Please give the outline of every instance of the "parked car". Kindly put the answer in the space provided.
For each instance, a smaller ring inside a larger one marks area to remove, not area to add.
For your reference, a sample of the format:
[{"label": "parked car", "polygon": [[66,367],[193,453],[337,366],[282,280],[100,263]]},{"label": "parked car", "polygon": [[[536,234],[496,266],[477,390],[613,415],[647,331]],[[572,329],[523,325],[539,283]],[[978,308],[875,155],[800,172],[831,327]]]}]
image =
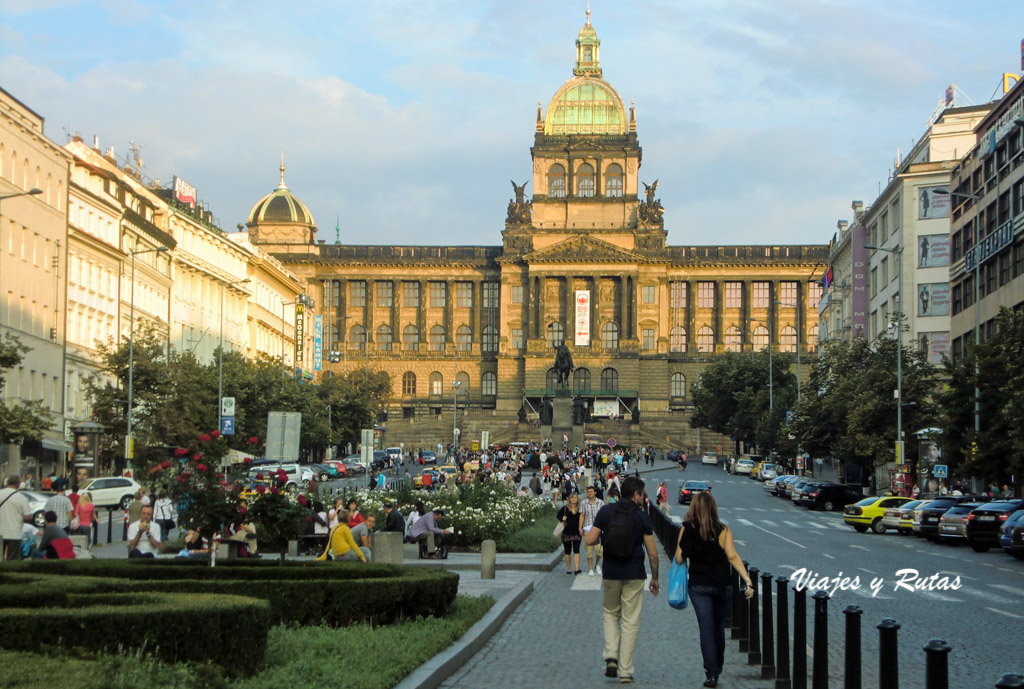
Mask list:
[{"label": "parked car", "polygon": [[[797,505],[807,506],[816,499],[818,489],[832,482],[817,480],[810,480],[802,483],[794,492],[792,498],[792,502]],[[809,497],[813,492],[814,498]]]},{"label": "parked car", "polygon": [[[1000,545],[1007,554],[1015,555],[1012,548],[1013,542],[1013,531],[1018,526],[1024,526],[1024,509],[1020,509],[1011,514],[1002,525],[1000,529]],[[1021,556],[1024,557],[1024,552]]]},{"label": "parked car", "polygon": [[886,532],[886,527],[882,522],[882,517],[886,508],[901,506],[912,500],[908,497],[888,496],[876,497],[865,498],[844,508],[844,523],[851,526],[858,532],[866,532],[870,527],[877,535]]},{"label": "parked car", "polygon": [[968,502],[958,504],[952,507],[941,516],[939,525],[938,538],[939,542],[954,545],[967,542],[967,524],[969,520],[969,514],[981,504]]},{"label": "parked car", "polygon": [[682,457],[683,453],[681,450],[671,450],[666,453],[666,460],[671,462],[678,463]]},{"label": "parked car", "polygon": [[685,482],[680,489],[678,500],[679,504],[689,504],[695,494],[706,492],[711,492],[711,487],[707,482],[694,480],[690,480]]},{"label": "parked car", "polygon": [[798,477],[797,480],[789,482],[786,486],[786,490],[787,496],[790,500],[794,500],[799,490],[803,489],[807,484],[812,482],[815,480],[804,477]]},{"label": "parked car", "polygon": [[733,467],[733,473],[736,475],[745,474],[749,476],[754,466],[753,460],[746,458],[742,458],[737,461]]},{"label": "parked car", "polygon": [[912,509],[912,519],[911,532],[917,537],[922,537],[921,526],[922,512],[932,504],[933,500],[925,500],[920,502],[917,506]]},{"label": "parked car", "polygon": [[286,476],[284,483],[286,488],[291,489],[295,489],[301,486],[308,487],[310,480],[314,479],[316,475],[312,469],[307,466],[301,466],[296,463],[284,463],[277,465],[266,465],[250,469],[249,479],[259,481],[261,476],[268,480],[269,475],[277,473],[280,469],[284,471]]},{"label": "parked car", "polygon": [[922,511],[920,520],[919,533],[930,540],[939,541],[940,521],[943,514],[956,505],[967,502],[988,502],[988,498],[983,499],[979,496],[947,496],[936,497],[927,508]]},{"label": "parked car", "polygon": [[801,499],[794,501],[811,509],[822,509],[829,512],[840,510],[848,505],[859,501],[864,497],[862,491],[855,487],[846,485],[826,482],[808,484],[803,490]]},{"label": "parked car", "polygon": [[335,467],[326,463],[314,463],[305,466],[315,472],[317,481],[324,482],[336,479],[340,477],[338,472]]},{"label": "parked car", "polygon": [[[911,532],[911,523],[913,516],[913,508],[922,502],[921,500],[913,500],[901,506],[887,508],[884,513],[882,521],[886,528],[895,530],[902,535]],[[903,523],[906,518],[907,523]]]},{"label": "parked car", "polygon": [[974,552],[986,552],[993,547],[999,547],[999,529],[1012,513],[1021,509],[1024,504],[1024,500],[1003,500],[987,503],[975,509],[968,515],[966,527],[966,537]]},{"label": "parked car", "polygon": [[424,464],[437,464],[437,457],[434,451],[430,450],[423,450],[422,455]]},{"label": "parked car", "polygon": [[340,460],[345,467],[349,476],[358,473],[366,473],[367,469],[361,462],[361,454],[352,454],[345,457]]},{"label": "parked car", "polygon": [[788,487],[790,483],[797,481],[802,477],[792,475],[788,475],[786,476],[776,478],[772,490],[775,496],[788,497]]},{"label": "parked car", "polygon": [[334,469],[337,476],[337,478],[345,478],[349,475],[347,466],[340,460],[331,460],[324,462],[324,464]]},{"label": "parked car", "polygon": [[1019,560],[1024,560],[1024,526],[1019,519],[1017,525],[1012,529],[1011,537],[1010,554],[1015,558]]},{"label": "parked car", "polygon": [[132,479],[123,477],[99,477],[88,480],[79,486],[79,493],[88,492],[93,503],[97,508],[119,507],[121,509],[127,509],[135,494],[142,486]]},{"label": "parked car", "polygon": [[762,464],[758,472],[757,477],[760,481],[765,481],[776,478],[781,468],[779,464]]},{"label": "parked car", "polygon": [[704,452],[701,459],[701,465],[712,465],[717,466],[718,462],[718,455],[713,452]]},{"label": "parked car", "polygon": [[44,507],[47,500],[55,495],[55,493],[26,490],[22,490],[21,493],[27,498],[32,515],[32,521],[34,525],[40,528],[45,528],[45,521],[44,517],[45,511]]},{"label": "parked car", "polygon": [[385,450],[388,457],[395,460],[396,464],[404,464],[403,460],[402,449],[399,447],[390,447]]}]

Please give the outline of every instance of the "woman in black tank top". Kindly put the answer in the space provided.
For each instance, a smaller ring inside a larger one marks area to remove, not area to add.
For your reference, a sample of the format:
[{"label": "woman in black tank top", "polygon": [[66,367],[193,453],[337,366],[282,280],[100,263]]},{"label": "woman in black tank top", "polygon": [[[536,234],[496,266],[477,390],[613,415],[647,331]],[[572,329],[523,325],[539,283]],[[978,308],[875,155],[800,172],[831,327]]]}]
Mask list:
[{"label": "woman in black tank top", "polygon": [[688,589],[689,597],[698,620],[701,648],[706,676],[705,687],[715,687],[724,662],[726,613],[732,599],[731,575],[730,567],[735,568],[745,583],[745,594],[749,599],[753,594],[750,579],[742,560],[735,548],[731,531],[719,520],[716,502],[708,491],[695,495],[680,532],[675,555],[676,562],[682,564],[686,559],[688,566]]}]

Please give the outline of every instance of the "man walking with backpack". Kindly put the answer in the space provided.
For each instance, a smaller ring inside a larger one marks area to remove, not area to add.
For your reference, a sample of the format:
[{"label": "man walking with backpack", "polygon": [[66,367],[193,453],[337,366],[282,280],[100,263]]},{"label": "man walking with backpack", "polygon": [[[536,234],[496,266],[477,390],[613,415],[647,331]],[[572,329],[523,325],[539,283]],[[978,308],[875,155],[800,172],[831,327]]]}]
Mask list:
[{"label": "man walking with backpack", "polygon": [[592,527],[586,534],[584,544],[591,547],[600,541],[603,546],[605,564],[603,570],[603,599],[605,676],[618,677],[621,683],[634,683],[633,660],[638,634],[642,600],[643,584],[646,578],[644,555],[645,549],[651,566],[651,580],[649,588],[653,596],[658,594],[659,563],[651,519],[641,508],[645,494],[643,481],[635,477],[629,477],[622,481],[619,501],[605,506],[598,511]]}]

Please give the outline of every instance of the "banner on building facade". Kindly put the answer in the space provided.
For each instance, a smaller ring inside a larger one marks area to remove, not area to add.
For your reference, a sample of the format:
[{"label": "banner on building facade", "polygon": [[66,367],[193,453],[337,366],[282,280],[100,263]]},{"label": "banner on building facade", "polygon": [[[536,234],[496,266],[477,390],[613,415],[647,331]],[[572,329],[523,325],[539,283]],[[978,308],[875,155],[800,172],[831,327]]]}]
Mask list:
[{"label": "banner on building facade", "polygon": [[173,193],[176,200],[194,209],[196,207],[197,193],[195,188],[177,176],[173,176]]},{"label": "banner on building facade", "polygon": [[304,307],[301,303],[295,305],[295,352],[294,359],[296,363],[303,361],[303,349],[302,345],[304,337]]},{"label": "banner on building facade", "polygon": [[[950,216],[951,200],[951,196],[945,186],[936,186],[932,187],[923,187],[919,189],[919,219],[925,219],[946,218]],[[935,193],[940,191],[943,193]]]},{"label": "banner on building facade", "polygon": [[615,418],[619,416],[619,403],[617,399],[596,399],[593,403],[593,410],[592,415],[595,417],[600,417]]},{"label": "banner on building facade", "polygon": [[937,267],[946,267],[950,266],[949,236],[944,234],[923,235],[918,238],[918,267],[922,268]]},{"label": "banner on building facade", "polygon": [[918,345],[921,351],[926,354],[928,362],[933,365],[941,365],[944,357],[950,356],[950,337],[948,332],[923,332],[918,334]]},{"label": "banner on building facade", "polygon": [[577,290],[575,293],[575,336],[574,340],[575,346],[590,346],[590,292],[587,290]]},{"label": "banner on building facade", "polygon": [[314,332],[313,355],[313,365],[314,371],[318,371],[322,370],[322,347],[323,325],[323,315],[314,315]]},{"label": "banner on building facade", "polygon": [[863,224],[858,224],[850,229],[852,234],[851,241],[852,266],[851,281],[851,315],[852,337],[857,338],[867,338],[868,303],[867,286],[867,251],[865,247],[867,243],[867,230]]},{"label": "banner on building facade", "polygon": [[949,283],[926,283],[918,285],[918,316],[948,316],[950,312],[950,290]]}]

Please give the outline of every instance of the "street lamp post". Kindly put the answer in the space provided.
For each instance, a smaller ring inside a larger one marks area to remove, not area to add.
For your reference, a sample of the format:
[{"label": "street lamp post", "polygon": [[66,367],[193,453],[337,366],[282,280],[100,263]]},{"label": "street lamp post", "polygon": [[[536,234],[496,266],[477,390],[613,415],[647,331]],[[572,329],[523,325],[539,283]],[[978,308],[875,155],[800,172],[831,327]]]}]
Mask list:
[{"label": "street lamp post", "polygon": [[905,457],[903,452],[902,413],[903,404],[902,399],[902,344],[903,318],[902,305],[903,267],[902,262],[903,246],[901,245],[894,249],[878,247],[874,245],[865,245],[866,249],[881,251],[893,254],[897,256],[898,277],[897,294],[894,300],[898,309],[894,314],[896,318],[897,344],[897,388],[896,392],[897,404],[897,442],[900,449],[900,462],[905,464]]},{"label": "street lamp post", "polygon": [[461,384],[461,382],[457,379],[452,383],[453,395],[453,447],[458,447],[459,431],[457,424],[457,394]]},{"label": "street lamp post", "polygon": [[133,457],[133,444],[132,440],[133,420],[133,380],[134,358],[134,301],[136,256],[141,254],[166,252],[169,248],[161,246],[153,249],[135,250],[130,250],[131,258],[130,314],[129,335],[129,357],[128,378],[127,423],[125,445],[125,452],[126,468],[130,470]]},{"label": "street lamp post", "polygon": [[[700,352],[701,348],[698,342],[696,349],[696,379],[695,383],[699,385],[700,371]],[[698,425],[697,430],[697,455],[701,455],[701,440],[700,429]]]},{"label": "street lamp post", "polygon": [[223,358],[224,336],[224,300],[226,287],[241,285],[251,281],[247,278],[237,281],[221,284],[220,305],[219,343],[218,356],[218,430],[220,430],[222,425],[223,399]]}]

